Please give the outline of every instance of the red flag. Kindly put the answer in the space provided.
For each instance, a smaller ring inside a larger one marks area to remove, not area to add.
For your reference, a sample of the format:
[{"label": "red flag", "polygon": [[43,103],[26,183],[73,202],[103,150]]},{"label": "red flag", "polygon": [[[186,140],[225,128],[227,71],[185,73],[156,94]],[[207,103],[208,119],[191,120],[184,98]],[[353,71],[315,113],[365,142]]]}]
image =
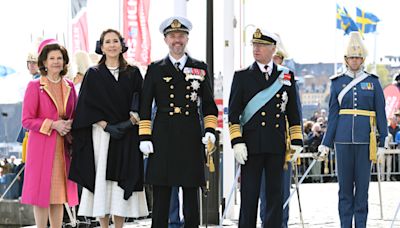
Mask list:
[{"label": "red flag", "polygon": [[87,0],[71,0],[72,26],[72,53],[73,55],[76,51],[80,50],[88,52],[89,51],[88,38],[87,15],[87,10],[86,6],[87,4]]},{"label": "red flag", "polygon": [[123,0],[123,32],[128,50],[126,56],[128,62],[135,62],[139,63],[143,65],[148,65],[150,62],[150,49],[151,51],[150,35],[148,27],[148,22],[149,0]]},{"label": "red flag", "polygon": [[387,119],[393,117],[395,112],[400,109],[400,93],[399,88],[395,85],[391,84],[384,89],[384,94],[386,102],[386,107],[385,107]]},{"label": "red flag", "polygon": [[218,125],[217,126],[222,129],[223,127],[223,100],[221,99],[215,99],[215,102],[217,106],[218,110],[218,123],[217,121]]}]

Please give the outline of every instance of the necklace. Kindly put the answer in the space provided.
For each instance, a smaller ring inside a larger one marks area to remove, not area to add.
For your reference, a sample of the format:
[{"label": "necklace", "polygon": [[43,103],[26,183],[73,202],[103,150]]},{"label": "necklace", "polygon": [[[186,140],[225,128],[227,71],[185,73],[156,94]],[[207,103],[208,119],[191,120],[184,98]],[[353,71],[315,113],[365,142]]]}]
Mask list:
[{"label": "necklace", "polygon": [[119,73],[119,67],[107,67],[111,73],[115,76]]},{"label": "necklace", "polygon": [[53,80],[49,77],[46,78],[51,82],[56,84],[57,83],[61,81],[61,77],[60,76],[57,80]]}]

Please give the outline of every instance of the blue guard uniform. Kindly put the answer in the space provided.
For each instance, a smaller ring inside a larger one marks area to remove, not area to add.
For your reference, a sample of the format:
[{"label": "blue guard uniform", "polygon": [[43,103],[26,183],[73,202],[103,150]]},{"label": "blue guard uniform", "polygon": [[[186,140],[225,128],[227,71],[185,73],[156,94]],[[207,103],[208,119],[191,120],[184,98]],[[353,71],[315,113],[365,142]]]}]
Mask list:
[{"label": "blue guard uniform", "polygon": [[[387,123],[385,111],[385,101],[383,91],[377,76],[366,72],[361,69],[357,72],[349,71],[343,74],[331,77],[331,82],[329,108],[328,124],[327,131],[323,140],[322,145],[335,149],[337,157],[338,178],[339,186],[339,212],[342,228],[352,227],[353,216],[355,223],[355,227],[366,227],[368,208],[368,193],[371,161],[376,161],[376,152],[377,146],[383,147],[385,138],[387,135]],[[361,57],[365,59],[365,53],[358,33],[353,33],[346,58],[347,57]],[[351,55],[356,49],[360,55]],[[377,143],[376,139],[376,135],[380,135]]]}]

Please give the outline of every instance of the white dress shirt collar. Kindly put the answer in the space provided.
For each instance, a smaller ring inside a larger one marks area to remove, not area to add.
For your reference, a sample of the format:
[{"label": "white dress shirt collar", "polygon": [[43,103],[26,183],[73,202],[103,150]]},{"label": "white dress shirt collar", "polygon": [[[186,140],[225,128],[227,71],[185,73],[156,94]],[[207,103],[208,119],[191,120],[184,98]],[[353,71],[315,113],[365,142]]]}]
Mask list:
[{"label": "white dress shirt collar", "polygon": [[175,59],[169,54],[169,58],[173,65],[175,66],[176,61],[177,62],[181,63],[179,65],[180,70],[184,70],[183,69],[186,63],[187,59],[188,58],[186,54],[184,54],[181,58],[177,60]]},{"label": "white dress shirt collar", "polygon": [[[266,73],[264,72],[268,72],[269,75],[273,74],[272,73],[273,63],[272,59],[268,64],[263,64],[257,61],[257,65],[258,65],[261,71],[261,72]],[[265,65],[269,66],[268,67],[268,70],[265,69]]]}]

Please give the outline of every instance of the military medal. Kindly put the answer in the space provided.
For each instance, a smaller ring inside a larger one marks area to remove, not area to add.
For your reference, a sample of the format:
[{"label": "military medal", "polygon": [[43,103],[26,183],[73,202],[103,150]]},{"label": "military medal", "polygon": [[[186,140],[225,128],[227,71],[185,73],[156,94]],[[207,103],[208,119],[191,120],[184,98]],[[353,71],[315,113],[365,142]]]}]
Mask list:
[{"label": "military medal", "polygon": [[206,73],[205,70],[196,68],[185,67],[183,70],[183,72],[186,76],[185,75],[185,80],[188,81],[191,79],[193,79],[203,81],[205,77]]},{"label": "military medal", "polygon": [[281,107],[281,111],[282,113],[285,112],[287,103],[289,98],[288,97],[287,92],[285,91],[283,92],[281,98],[282,96],[282,101],[280,107]]},{"label": "military medal", "polygon": [[197,100],[197,93],[193,91],[190,96],[191,101],[196,102]]},{"label": "military medal", "polygon": [[200,83],[196,80],[193,80],[191,83],[191,85],[192,89],[197,91],[200,87]]},{"label": "military medal", "polygon": [[282,84],[287,86],[291,86],[291,81],[290,83],[291,78],[291,75],[289,74],[283,74],[285,75],[280,75],[279,79]]}]

